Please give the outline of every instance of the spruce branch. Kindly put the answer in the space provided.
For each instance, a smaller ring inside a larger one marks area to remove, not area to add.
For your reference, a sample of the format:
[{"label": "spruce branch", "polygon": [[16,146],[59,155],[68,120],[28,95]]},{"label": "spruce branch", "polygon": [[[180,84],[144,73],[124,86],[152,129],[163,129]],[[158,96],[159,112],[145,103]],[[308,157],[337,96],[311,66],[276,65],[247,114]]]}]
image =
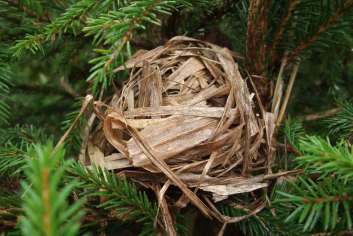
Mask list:
[{"label": "spruce branch", "polygon": [[38,142],[45,139],[44,138],[42,131],[31,126],[28,127],[24,126],[16,126],[13,128],[9,128],[0,130],[0,143],[2,144],[0,147],[0,176],[3,177],[17,177],[22,174],[22,173],[25,168],[28,158],[27,152],[29,147],[34,143],[32,142]]},{"label": "spruce branch", "polygon": [[[28,2],[31,4],[27,5],[23,0],[6,0],[7,4],[18,8],[26,14],[27,16],[38,19],[40,21],[45,22],[49,22],[50,20],[50,16],[48,12],[43,12],[42,14],[42,6],[40,5],[40,1],[30,1]],[[36,3],[34,7],[34,2]]]},{"label": "spruce branch", "polygon": [[10,111],[9,106],[5,99],[8,95],[10,91],[10,87],[12,86],[11,77],[12,76],[11,69],[9,64],[1,60],[1,53],[0,55],[0,125],[9,123],[8,122],[8,120],[10,116]]},{"label": "spruce branch", "polygon": [[304,224],[303,231],[313,232],[313,230],[321,225],[321,228],[326,231],[329,230],[334,230],[343,225],[348,229],[352,229],[351,205],[353,198],[352,188],[338,180],[334,180],[331,178],[327,178],[314,182],[312,179],[308,178],[299,177],[296,182],[290,182],[291,190],[285,192],[277,191],[280,196],[275,202],[284,208],[291,209],[291,214],[286,218],[286,222],[296,222]]},{"label": "spruce branch", "polygon": [[43,34],[38,34],[36,35],[26,35],[24,39],[21,39],[17,40],[15,45],[10,48],[14,57],[19,58],[23,55],[25,51],[29,50],[32,54],[37,54],[35,53],[40,52],[44,54],[44,49],[42,45],[43,41],[44,43],[45,35]]},{"label": "spruce branch", "polygon": [[327,118],[325,122],[328,126],[329,132],[330,135],[337,138],[344,139],[351,141],[352,141],[353,137],[353,104],[349,102],[342,102],[344,103],[340,104],[340,108],[335,109],[336,113],[331,118]]},{"label": "spruce branch", "polygon": [[297,6],[300,2],[300,0],[289,0],[287,4],[286,14],[281,17],[280,22],[275,31],[272,42],[273,42],[269,48],[270,48],[270,57],[272,61],[273,63],[276,57],[276,51],[277,47],[280,43],[282,39],[284,33],[288,24],[294,13],[294,11]]},{"label": "spruce branch", "polygon": [[305,139],[301,140],[300,145],[300,149],[303,153],[303,156],[299,157],[296,159],[299,166],[306,167],[307,172],[312,173],[320,173],[322,176],[335,175],[335,178],[341,179],[347,181],[352,179],[353,175],[353,153],[351,147],[347,143],[342,141],[335,146],[332,145],[329,140],[325,140],[319,137],[313,136],[309,136]]},{"label": "spruce branch", "polygon": [[308,48],[318,40],[322,34],[323,34],[338,24],[343,16],[350,10],[352,9],[353,5],[353,0],[344,0],[342,6],[337,8],[335,12],[325,21],[319,25],[316,29],[316,32],[315,32],[310,36],[304,39],[300,42],[298,44],[295,48],[291,50],[287,57],[289,61],[292,60],[296,59],[302,52]]},{"label": "spruce branch", "polygon": [[56,36],[66,32],[70,26],[73,30],[75,26],[75,24],[80,26],[80,20],[84,20],[85,16],[92,8],[98,4],[97,1],[93,0],[81,0],[71,6],[62,14],[52,22],[48,25],[45,28],[46,41],[47,40],[53,40]]},{"label": "spruce branch", "polygon": [[145,193],[138,190],[135,185],[123,179],[117,178],[114,173],[109,172],[98,167],[94,167],[89,169],[75,162],[70,169],[71,176],[80,181],[80,188],[86,196],[100,196],[107,199],[96,207],[107,209],[114,209],[118,214],[118,219],[122,219],[140,223],[144,226],[143,231],[149,232],[153,232],[153,225],[157,212],[157,207],[156,203],[150,201]]},{"label": "spruce branch", "polygon": [[296,150],[294,150],[298,155],[300,154],[299,149],[299,140],[304,136],[305,132],[303,125],[300,121],[295,119],[291,117],[288,117],[284,122],[282,131],[286,138],[288,143]]},{"label": "spruce branch", "polygon": [[98,4],[98,2],[94,0],[81,0],[71,6],[58,17],[41,29],[38,34],[30,35],[31,34],[26,35],[24,39],[17,40],[15,45],[11,49],[15,57],[21,57],[26,50],[30,50],[34,54],[39,51],[44,52],[42,44],[49,41],[53,41],[56,37],[66,32],[70,28],[75,31],[75,28],[81,25],[81,20],[84,20],[85,16],[92,8]]},{"label": "spruce branch", "polygon": [[67,199],[70,194],[78,183],[74,180],[62,187],[61,186],[64,175],[69,163],[64,161],[64,151],[62,148],[53,153],[53,145],[49,143],[45,145],[34,145],[33,149],[29,152],[32,158],[28,163],[28,167],[26,173],[27,180],[21,183],[24,191],[23,198],[23,207],[24,215],[21,221],[21,230],[24,235],[77,235],[79,228],[79,221],[83,215],[81,208],[83,203],[82,199],[77,200],[74,204],[69,205]]},{"label": "spruce branch", "polygon": [[[109,13],[100,15],[98,18],[92,18],[88,19],[87,26],[83,29],[86,33],[87,36],[94,35],[94,41],[96,44],[103,43],[111,46],[106,50],[98,50],[96,51],[102,55],[90,61],[94,65],[91,70],[91,73],[87,80],[93,80],[94,84],[93,88],[96,93],[98,84],[102,84],[104,88],[109,84],[109,81],[112,77],[112,68],[118,64],[123,64],[124,60],[123,50],[126,50],[127,55],[131,55],[131,50],[130,41],[137,32],[146,30],[145,25],[149,23],[157,25],[161,24],[156,14],[170,14],[178,6],[186,3],[182,0],[146,0],[142,1],[135,1],[115,11],[110,11]],[[120,57],[119,61],[116,60]]]}]

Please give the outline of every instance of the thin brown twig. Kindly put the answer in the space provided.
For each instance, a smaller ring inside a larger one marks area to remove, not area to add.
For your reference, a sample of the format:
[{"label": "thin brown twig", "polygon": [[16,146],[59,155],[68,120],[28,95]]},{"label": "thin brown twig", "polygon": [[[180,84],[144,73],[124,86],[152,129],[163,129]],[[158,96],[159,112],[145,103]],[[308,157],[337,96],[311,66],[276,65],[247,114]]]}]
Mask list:
[{"label": "thin brown twig", "polygon": [[160,193],[160,187],[156,187],[156,189],[155,191],[158,201],[160,209],[161,207],[162,219],[164,223],[165,229],[170,236],[176,236],[177,234],[176,229],[175,231],[174,223],[172,217],[172,216],[168,207],[168,204],[164,196],[162,196],[158,193]]},{"label": "thin brown twig", "polygon": [[245,148],[243,160],[243,164],[242,175],[246,176],[248,174],[249,162],[249,158],[250,139],[249,124],[248,126],[249,120],[247,114],[245,117],[245,122],[246,126],[245,130]]},{"label": "thin brown twig", "polygon": [[1,219],[0,225],[0,229],[5,228],[15,228],[17,225],[18,221],[14,220],[7,220]]},{"label": "thin brown twig", "polygon": [[66,139],[78,122],[80,118],[86,110],[93,99],[93,96],[91,95],[87,95],[85,98],[80,110],[79,114],[76,117],[70,126],[66,131],[64,134],[60,139],[54,148],[52,153],[55,153],[62,145]]},{"label": "thin brown twig", "polygon": [[60,80],[60,85],[65,92],[73,97],[78,97],[79,95],[73,88],[67,80],[66,81],[64,77],[61,77]]},{"label": "thin brown twig", "polygon": [[[348,236],[353,234],[353,230],[343,230],[345,231],[335,232],[334,235],[339,235],[344,236],[344,235]],[[329,236],[333,235],[332,232],[320,232],[322,233],[317,233],[311,235],[313,236]]]},{"label": "thin brown twig", "polygon": [[[78,160],[83,164],[87,163],[86,162],[86,151],[88,144],[89,138],[89,134],[91,130],[95,120],[97,117],[97,115],[92,111],[89,115],[88,113],[89,118],[83,130],[81,135],[82,137],[82,141],[79,153]],[[98,99],[98,101],[102,101],[104,93],[104,88],[102,85]]]},{"label": "thin brown twig", "polygon": [[353,196],[349,195],[346,192],[345,194],[339,195],[331,196],[327,198],[323,197],[318,197],[313,199],[309,199],[304,197],[302,199],[302,203],[305,204],[321,204],[327,202],[338,202],[351,201],[353,200]]},{"label": "thin brown twig", "polygon": [[40,15],[39,15],[35,12],[29,9],[25,6],[20,4],[20,1],[16,0],[7,0],[6,2],[10,5],[18,8],[24,12],[24,13],[30,17],[32,17],[38,19],[39,21],[46,22],[50,22],[50,17],[48,12],[44,12],[44,14]]},{"label": "thin brown twig", "polygon": [[341,109],[342,108],[334,108],[321,112],[310,114],[302,117],[302,120],[307,121],[312,121],[329,117],[334,115],[338,113]]}]

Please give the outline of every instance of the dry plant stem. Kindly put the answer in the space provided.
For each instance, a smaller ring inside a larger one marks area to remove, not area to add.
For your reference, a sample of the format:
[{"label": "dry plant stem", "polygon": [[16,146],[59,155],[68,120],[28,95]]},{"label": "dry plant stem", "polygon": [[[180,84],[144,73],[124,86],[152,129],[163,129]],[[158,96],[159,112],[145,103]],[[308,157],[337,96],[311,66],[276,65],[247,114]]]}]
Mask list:
[{"label": "dry plant stem", "polygon": [[86,163],[86,156],[85,154],[87,147],[89,139],[89,133],[94,122],[96,118],[96,114],[92,112],[92,113],[85,127],[84,128],[82,135],[83,139],[83,141],[80,148],[79,158],[78,158],[81,163],[84,164]]},{"label": "dry plant stem", "polygon": [[268,180],[277,178],[282,176],[291,175],[295,175],[303,173],[303,170],[301,169],[294,169],[296,170],[292,170],[276,173],[272,174],[268,174],[263,177],[264,180]]},{"label": "dry plant stem", "polygon": [[254,215],[255,215],[264,209],[266,205],[266,203],[265,201],[260,204],[253,210],[252,211],[248,210],[249,213],[245,215],[242,216],[232,217],[222,215],[218,210],[212,203],[209,199],[205,197],[206,202],[208,202],[213,210],[219,214],[222,219],[223,224],[222,227],[217,235],[218,236],[222,236],[224,233],[227,225],[230,224],[239,222],[248,218]]},{"label": "dry plant stem", "polygon": [[91,102],[93,101],[93,96],[91,95],[87,95],[85,98],[80,110],[79,114],[76,117],[70,126],[66,131],[62,137],[60,139],[54,148],[52,153],[55,153],[58,149],[63,144],[66,139],[78,122],[80,118],[86,110]]},{"label": "dry plant stem", "polygon": [[66,81],[64,77],[61,77],[60,82],[60,84],[63,89],[63,91],[64,91],[71,96],[75,98],[79,96],[79,95],[72,87],[68,81]]},{"label": "dry plant stem", "polygon": [[276,106],[277,108],[279,104],[281,99],[280,89],[282,81],[283,81],[283,73],[285,68],[287,64],[287,59],[285,56],[282,60],[282,61],[279,73],[277,78],[276,83],[275,89],[273,93],[273,99],[272,103],[271,112],[275,114]]},{"label": "dry plant stem", "polygon": [[297,76],[297,74],[299,67],[299,63],[298,63],[296,64],[295,64],[290,77],[289,83],[286,90],[284,100],[282,105],[276,122],[276,126],[279,126],[281,123],[285,115],[286,110],[291,94],[295,80]]},{"label": "dry plant stem", "polygon": [[156,194],[158,199],[159,205],[161,209],[163,222],[164,222],[165,228],[169,236],[178,236],[174,227],[174,223],[170,212],[168,206],[168,204],[165,198],[159,194],[160,190],[158,186],[155,191]]},{"label": "dry plant stem", "polygon": [[245,115],[245,148],[243,160],[244,160],[243,164],[242,175],[245,176],[248,174],[249,162],[249,150],[250,142],[249,144],[250,138],[249,129],[248,124],[249,120],[247,115]]},{"label": "dry plant stem", "polygon": [[341,108],[333,108],[326,111],[321,112],[307,115],[301,118],[305,121],[312,121],[329,117],[334,115],[340,112]]},{"label": "dry plant stem", "polygon": [[[89,133],[97,116],[96,115],[92,110],[92,112],[86,124],[82,133],[82,142],[80,148],[78,159],[82,164],[85,164],[86,160],[86,150],[88,145],[89,137]],[[98,101],[101,101],[103,97],[104,93],[104,87],[102,86],[99,94],[99,98]]]},{"label": "dry plant stem", "polygon": [[223,236],[227,225],[229,223],[225,222],[224,222],[220,230],[217,235],[218,236]]}]

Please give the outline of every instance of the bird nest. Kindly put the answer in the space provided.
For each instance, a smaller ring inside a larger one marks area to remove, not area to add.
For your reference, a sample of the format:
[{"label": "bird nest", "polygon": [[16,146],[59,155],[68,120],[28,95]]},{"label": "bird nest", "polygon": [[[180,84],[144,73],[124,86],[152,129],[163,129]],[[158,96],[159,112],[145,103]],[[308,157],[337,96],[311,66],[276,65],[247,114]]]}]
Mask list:
[{"label": "bird nest", "polygon": [[[91,143],[87,147],[91,163],[102,166],[136,182],[145,187],[154,189],[158,186],[159,196],[168,195],[168,186],[176,186],[181,194],[172,194],[168,199],[174,199],[177,206],[181,207],[191,202],[206,215],[213,216],[211,203],[224,200],[235,194],[255,191],[267,187],[271,164],[271,141],[274,130],[274,117],[272,113],[265,112],[249,77],[246,81],[240,72],[236,62],[237,56],[229,50],[206,42],[184,37],[175,37],[162,46],[149,51],[140,50],[123,66],[116,68],[114,72],[129,70],[129,78],[119,93],[106,102],[95,102],[95,110],[100,120],[100,125],[90,136]],[[212,197],[212,201],[206,197]]]}]

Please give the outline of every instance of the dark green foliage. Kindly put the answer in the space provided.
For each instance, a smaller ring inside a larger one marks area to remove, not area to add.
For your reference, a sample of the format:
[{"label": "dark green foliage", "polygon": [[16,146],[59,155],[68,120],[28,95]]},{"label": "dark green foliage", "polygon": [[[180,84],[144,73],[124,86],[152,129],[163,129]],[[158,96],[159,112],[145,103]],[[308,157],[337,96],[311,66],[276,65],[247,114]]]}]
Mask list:
[{"label": "dark green foliage", "polygon": [[[10,115],[9,106],[6,100],[8,95],[10,91],[9,90],[12,84],[11,79],[11,69],[10,65],[5,62],[7,58],[6,59],[6,54],[0,51],[0,125],[3,124],[7,124]],[[5,45],[0,44],[0,47],[4,47]]]},{"label": "dark green foliage", "polygon": [[303,231],[312,231],[316,228],[326,231],[333,231],[342,228],[352,229],[352,222],[351,209],[353,189],[342,181],[333,179],[329,177],[314,181],[310,178],[305,178],[299,177],[296,182],[290,182],[291,186],[290,192],[278,192],[282,197],[274,203],[283,203],[282,207],[290,208],[292,212],[286,219],[286,222],[297,222],[303,224]]},{"label": "dark green foliage", "polygon": [[304,167],[305,173],[305,177],[299,177],[294,181],[289,181],[290,187],[286,192],[280,190],[278,193],[281,197],[273,202],[292,212],[286,217],[286,222],[297,222],[304,225],[302,230],[307,231],[319,230],[332,231],[342,229],[352,229],[352,206],[351,208],[353,190],[351,186],[352,170],[353,168],[352,163],[353,157],[351,149],[346,143],[340,143],[333,147],[328,140],[313,136],[307,137],[300,142],[300,150],[304,154],[296,159],[300,167]]},{"label": "dark green foliage", "polygon": [[353,174],[352,172],[353,168],[353,154],[352,149],[348,143],[343,142],[339,143],[334,147],[330,142],[318,137],[312,136],[314,137],[308,137],[301,141],[300,148],[304,154],[302,156],[297,158],[298,164],[306,169],[310,173],[318,173],[323,176],[335,175],[335,178],[343,180],[348,181],[352,180]]},{"label": "dark green foliage", "polygon": [[283,129],[282,129],[285,136],[289,143],[295,147],[296,148],[298,148],[299,143],[299,139],[304,135],[305,131],[301,121],[288,117],[286,121],[284,122]]},{"label": "dark green foliage", "polygon": [[87,21],[87,25],[83,30],[87,36],[93,35],[93,43],[98,44],[109,45],[109,48],[105,50],[96,50],[97,53],[102,54],[89,62],[94,65],[93,66],[90,71],[91,73],[87,80],[89,81],[94,79],[94,85],[93,90],[96,90],[97,83],[101,83],[105,89],[111,83],[112,75],[112,69],[119,65],[123,64],[125,55],[127,56],[131,56],[131,50],[130,39],[139,31],[146,31],[146,24],[154,24],[158,26],[161,24],[156,14],[170,14],[173,9],[185,1],[179,0],[164,0],[160,1],[150,0],[145,0],[143,1],[132,1],[129,5],[121,7],[120,9],[99,15],[97,18],[89,18]]},{"label": "dark green foliage", "polygon": [[80,227],[78,222],[83,215],[81,208],[83,203],[82,199],[74,201],[76,202],[69,205],[67,199],[73,190],[79,183],[74,180],[62,187],[62,182],[65,171],[69,164],[63,160],[65,151],[61,148],[54,150],[51,143],[49,143],[44,146],[34,145],[32,150],[28,151],[31,158],[28,162],[28,168],[26,168],[26,174],[27,180],[21,183],[23,191],[23,207],[24,215],[20,222],[22,234],[27,235],[77,235]]},{"label": "dark green foliage", "polygon": [[81,31],[82,25],[81,27],[82,21],[91,10],[99,5],[102,5],[98,8],[106,7],[113,4],[114,1],[108,0],[101,2],[103,3],[98,4],[98,2],[93,0],[81,0],[72,5],[53,21],[44,27],[36,34],[30,34],[26,35],[24,39],[19,39],[16,43],[12,48],[13,54],[14,56],[18,57],[22,56],[25,50],[29,50],[33,53],[40,52],[44,53],[44,50],[42,46],[43,43],[53,40],[70,30],[72,33],[77,34],[80,29]]},{"label": "dark green foliage", "polygon": [[[242,57],[237,58],[244,75],[252,75],[255,83],[263,81],[268,89],[277,77],[280,65],[284,58],[289,59],[289,65],[284,72],[284,90],[293,62],[301,59],[300,68],[288,109],[291,116],[284,123],[277,139],[275,170],[301,168],[303,172],[302,176],[285,177],[269,184],[268,193],[260,196],[268,204],[262,211],[233,226],[245,235],[303,235],[325,231],[334,235],[352,228],[352,178],[353,160],[351,143],[353,135],[353,105],[348,101],[353,95],[352,79],[353,75],[353,27],[353,0],[285,0],[257,1],[266,10],[257,17],[251,17],[249,7],[256,1],[242,0],[199,0],[195,1],[173,0],[80,0],[74,1],[0,0],[0,177],[0,230],[16,234],[19,225],[24,235],[50,235],[45,232],[47,223],[51,222],[52,235],[76,235],[85,232],[110,232],[114,235],[117,231],[150,234],[163,230],[163,224],[157,215],[158,207],[153,198],[136,185],[109,172],[95,167],[84,167],[73,160],[73,164],[65,160],[78,157],[84,133],[83,129],[91,107],[80,119],[74,130],[65,141],[66,157],[62,148],[54,154],[52,145],[37,145],[33,148],[33,143],[47,143],[47,139],[58,140],[79,113],[83,96],[92,92],[96,99],[110,97],[126,77],[126,73],[111,73],[114,68],[122,64],[138,49],[152,49],[177,34],[198,37],[223,46],[231,45],[232,49]],[[248,215],[249,209],[238,207],[249,203],[249,194],[225,201],[220,208],[223,213],[230,216]],[[335,107],[338,99],[341,111],[323,122],[300,122],[303,115],[319,112]],[[183,232],[179,223],[189,221],[180,217],[171,207],[179,235]],[[328,131],[331,142],[317,135],[323,134],[318,127]],[[271,107],[271,95],[263,100],[265,109]],[[80,227],[77,220],[82,216],[83,208],[88,212]],[[48,190],[50,207],[46,206],[43,190]],[[87,203],[75,202],[81,196],[87,198]],[[43,218],[50,208],[51,218]],[[23,220],[21,224],[16,223],[20,214]],[[24,191],[18,185],[22,179]],[[42,178],[47,170],[49,178]],[[306,133],[316,134],[303,138]],[[100,219],[92,222],[91,216]]]},{"label": "dark green foliage", "polygon": [[[338,45],[342,46],[342,40],[345,36],[351,30],[347,24],[352,18],[352,2],[342,0],[338,1],[316,0],[303,0],[299,1],[283,1],[277,2],[273,1],[269,12],[270,18],[268,33],[275,35],[275,38],[268,34],[267,38],[272,48],[282,53],[285,51],[289,52],[288,57],[293,60],[298,56],[306,56],[315,53],[321,52],[328,49],[334,45]],[[281,25],[283,30],[279,30],[277,25]],[[271,60],[276,60],[276,58],[271,58]],[[281,37],[276,37],[278,34]]]},{"label": "dark green foliage", "polygon": [[338,114],[334,115],[332,118],[328,118],[326,122],[329,130],[329,134],[336,139],[346,139],[352,141],[353,135],[353,107],[352,103],[347,102],[343,102],[342,106],[341,104],[341,109]]},{"label": "dark green foliage", "polygon": [[84,167],[80,164],[73,164],[70,171],[72,177],[76,177],[80,182],[79,188],[82,189],[81,194],[85,196],[99,196],[105,198],[105,201],[97,205],[98,208],[110,209],[115,211],[115,217],[143,224],[141,235],[148,235],[153,233],[153,225],[157,212],[157,205],[149,200],[145,192],[137,190],[136,186],[128,181],[117,178],[115,174],[109,172],[97,167],[93,167],[90,169]]},{"label": "dark green foliage", "polygon": [[27,153],[28,149],[32,146],[33,143],[45,140],[44,139],[44,136],[41,130],[35,128],[31,126],[27,127],[17,126],[13,128],[4,129],[0,131],[0,144],[1,142],[0,151],[0,176],[5,177],[15,177],[21,174],[29,157]]},{"label": "dark green foliage", "polygon": [[[102,54],[89,62],[93,65],[88,81],[94,79],[94,85],[93,89],[96,93],[98,84],[102,84],[106,88],[111,82],[111,70],[117,65],[119,60],[121,65],[123,61],[118,59],[127,52],[127,56],[131,56],[131,47],[129,42],[136,32],[146,29],[145,24],[150,23],[160,25],[157,14],[168,14],[178,6],[187,3],[181,0],[173,1],[168,0],[158,1],[153,0],[137,1],[133,1],[127,5],[124,1],[117,1],[107,0],[98,5],[96,1],[88,0],[82,0],[72,6],[52,22],[44,27],[38,34],[30,35],[26,35],[25,39],[18,40],[12,48],[14,56],[19,57],[23,54],[25,50],[30,50],[33,54],[39,51],[44,52],[42,43],[54,39],[64,33],[70,28],[76,36],[78,30],[82,30],[82,19],[86,25],[83,29],[87,36],[93,36],[93,44],[98,45],[102,43],[110,47],[107,49],[97,49],[95,53]],[[93,15],[94,17],[86,17],[85,14]],[[97,13],[107,11],[107,13],[99,14]],[[115,10],[108,10],[111,8]]]}]

